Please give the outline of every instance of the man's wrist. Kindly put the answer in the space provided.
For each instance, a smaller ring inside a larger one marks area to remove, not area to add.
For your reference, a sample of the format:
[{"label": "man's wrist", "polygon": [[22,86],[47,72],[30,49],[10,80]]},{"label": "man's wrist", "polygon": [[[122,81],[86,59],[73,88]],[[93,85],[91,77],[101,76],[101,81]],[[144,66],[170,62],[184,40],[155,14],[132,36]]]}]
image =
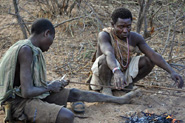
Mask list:
[{"label": "man's wrist", "polygon": [[120,71],[120,68],[118,67],[116,67],[112,69],[112,70],[113,75],[116,71]]},{"label": "man's wrist", "polygon": [[51,87],[48,83],[46,87],[46,88],[49,93],[51,91]]}]

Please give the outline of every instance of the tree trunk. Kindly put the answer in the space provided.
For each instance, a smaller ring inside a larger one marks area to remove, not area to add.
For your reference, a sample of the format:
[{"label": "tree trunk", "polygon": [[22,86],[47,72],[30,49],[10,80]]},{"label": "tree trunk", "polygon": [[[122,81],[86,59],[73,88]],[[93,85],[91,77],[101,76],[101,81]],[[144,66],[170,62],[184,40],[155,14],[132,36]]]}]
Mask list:
[{"label": "tree trunk", "polygon": [[[145,18],[145,22],[147,22],[146,13],[148,10],[153,0],[147,0],[149,1],[142,0],[137,1],[139,2],[140,8],[138,19],[137,23],[137,27],[136,31],[139,33],[140,33],[144,18]],[[148,25],[145,25],[145,30],[147,27],[146,26]],[[146,29],[145,32],[147,32]]]},{"label": "tree trunk", "polygon": [[19,16],[19,12],[17,0],[13,0],[13,1],[15,12],[16,17],[19,24],[21,28],[24,38],[27,39],[27,33],[25,28],[24,23],[20,15]]}]

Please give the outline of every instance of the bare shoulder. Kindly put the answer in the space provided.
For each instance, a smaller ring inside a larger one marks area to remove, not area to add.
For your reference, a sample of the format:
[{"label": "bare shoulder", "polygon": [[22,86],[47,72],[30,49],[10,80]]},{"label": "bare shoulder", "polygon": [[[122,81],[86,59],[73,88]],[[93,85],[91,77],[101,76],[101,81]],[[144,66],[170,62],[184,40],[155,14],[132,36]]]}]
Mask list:
[{"label": "bare shoulder", "polygon": [[130,35],[130,37],[133,42],[135,42],[136,46],[137,45],[141,43],[146,43],[144,38],[143,37],[143,36],[136,32],[130,32],[131,37]]},{"label": "bare shoulder", "polygon": [[99,43],[102,42],[110,42],[111,41],[111,37],[110,36],[107,32],[101,31],[101,33],[100,31],[98,35]]},{"label": "bare shoulder", "polygon": [[110,35],[106,32],[103,31],[99,33],[98,40],[98,53],[101,54],[103,54],[101,53],[108,55],[111,51],[113,54],[114,50],[111,44],[111,39]]},{"label": "bare shoulder", "polygon": [[29,46],[25,45],[20,48],[18,56],[19,60],[20,61],[24,60],[28,60],[32,59],[32,50]]}]

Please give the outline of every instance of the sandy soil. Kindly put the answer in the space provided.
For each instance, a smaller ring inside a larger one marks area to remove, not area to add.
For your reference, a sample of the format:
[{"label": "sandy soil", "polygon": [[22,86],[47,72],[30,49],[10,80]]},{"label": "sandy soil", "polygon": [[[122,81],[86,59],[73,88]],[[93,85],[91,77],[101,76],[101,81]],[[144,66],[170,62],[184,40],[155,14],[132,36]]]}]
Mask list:
[{"label": "sandy soil", "polygon": [[[133,98],[130,104],[125,104],[121,105],[112,103],[96,103],[98,102],[93,103],[89,103],[85,102],[86,110],[85,108],[85,113],[81,114],[76,113],[74,114],[78,116],[75,119],[75,123],[123,123],[127,120],[120,117],[121,116],[125,116],[129,117],[135,113],[139,116],[142,116],[141,111],[159,114],[167,113],[173,115],[173,118],[180,120],[184,120],[185,118],[185,96],[184,92],[182,93],[172,92],[159,90],[149,89],[147,90],[151,90],[155,93],[150,93],[142,92],[142,96]],[[125,94],[123,93],[125,92],[115,91],[114,90],[114,94],[118,96]],[[4,114],[1,110],[0,113],[0,122],[3,122]],[[76,87],[79,85],[72,85],[69,87],[73,87],[86,90],[87,87]],[[68,108],[71,109],[71,105],[72,104],[68,103]]]}]

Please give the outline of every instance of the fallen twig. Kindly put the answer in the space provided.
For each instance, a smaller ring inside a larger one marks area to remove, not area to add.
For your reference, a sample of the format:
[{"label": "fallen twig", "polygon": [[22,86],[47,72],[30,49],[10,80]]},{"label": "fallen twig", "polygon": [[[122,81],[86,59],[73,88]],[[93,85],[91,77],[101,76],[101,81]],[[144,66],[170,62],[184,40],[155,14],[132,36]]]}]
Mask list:
[{"label": "fallen twig", "polygon": [[76,115],[74,116],[82,119],[89,118],[91,117],[87,116]]},{"label": "fallen twig", "polygon": [[68,22],[82,18],[86,17],[88,16],[80,16],[78,17],[72,18],[64,21],[56,25],[53,26],[56,28],[61,25],[67,22]]},{"label": "fallen twig", "polygon": [[[181,89],[173,88],[164,87],[152,85],[153,86],[149,85],[135,83],[133,84],[140,87],[151,88],[158,88],[168,90],[178,91],[181,92],[185,92],[185,90]],[[82,82],[77,82],[71,81],[68,83],[80,84],[85,85],[89,85],[101,87],[105,87],[115,89],[117,88],[113,86],[101,85],[93,84]],[[121,89],[124,90],[129,90],[130,91],[134,89],[123,88],[125,89]]]},{"label": "fallen twig", "polygon": [[141,84],[135,83],[134,85],[142,87],[151,88],[157,88],[161,89],[170,90],[182,92],[185,92],[185,90],[181,89],[173,88],[164,87],[152,85],[151,86],[149,85]]},{"label": "fallen twig", "polygon": [[172,58],[166,61],[169,63],[172,61],[177,60],[185,59],[185,56],[181,57]]},{"label": "fallen twig", "polygon": [[[185,66],[180,64],[170,63],[171,66],[175,68],[179,71],[183,71],[181,70],[185,69]],[[180,66],[182,68],[179,68]],[[177,67],[178,65],[179,67]]]}]

